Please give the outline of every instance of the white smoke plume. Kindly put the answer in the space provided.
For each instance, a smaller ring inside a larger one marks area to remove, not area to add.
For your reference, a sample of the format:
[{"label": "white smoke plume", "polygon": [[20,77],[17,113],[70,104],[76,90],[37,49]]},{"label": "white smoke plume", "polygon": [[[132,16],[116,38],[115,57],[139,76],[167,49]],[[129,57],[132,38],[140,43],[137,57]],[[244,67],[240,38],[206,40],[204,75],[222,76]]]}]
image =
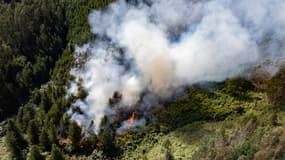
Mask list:
[{"label": "white smoke plume", "polygon": [[[143,99],[142,103],[150,106],[156,103],[156,98],[166,98],[179,87],[203,81],[219,81],[241,75],[254,65],[268,58],[275,60],[284,55],[285,26],[285,0],[279,0],[194,0],[158,0],[138,1],[134,5],[121,0],[113,3],[104,11],[95,10],[90,14],[89,19],[92,33],[96,35],[96,39],[81,47],[76,48],[76,60],[83,55],[88,55],[85,64],[81,67],[74,67],[70,73],[76,77],[74,83],[80,83],[88,94],[86,98],[77,101],[74,105],[80,108],[83,114],[69,112],[73,119],[84,127],[89,127],[90,121],[94,121],[93,131],[98,132],[100,122],[103,116],[115,114],[115,112],[109,104],[109,100],[116,91],[122,94],[122,99],[120,106],[131,108]],[[70,94],[76,92],[75,86],[71,84]]]}]

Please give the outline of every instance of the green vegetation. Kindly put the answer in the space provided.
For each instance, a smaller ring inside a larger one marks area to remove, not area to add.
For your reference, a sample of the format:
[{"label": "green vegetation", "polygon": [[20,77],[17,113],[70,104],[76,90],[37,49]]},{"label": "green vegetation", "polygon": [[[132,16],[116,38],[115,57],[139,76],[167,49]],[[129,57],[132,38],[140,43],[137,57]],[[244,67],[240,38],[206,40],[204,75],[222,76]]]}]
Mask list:
[{"label": "green vegetation", "polygon": [[28,160],[42,160],[45,158],[41,155],[40,150],[37,146],[33,146],[31,149],[30,153],[28,157]]},{"label": "green vegetation", "polygon": [[65,159],[63,154],[58,147],[54,144],[52,146],[51,155],[51,159],[54,160],[64,160]]},{"label": "green vegetation", "polygon": [[[68,116],[63,115],[74,99],[65,99],[65,89],[68,81],[72,78],[68,73],[73,63],[73,46],[84,43],[91,38],[88,22],[88,14],[94,9],[104,8],[113,0],[81,0],[77,1],[61,0],[40,0],[6,1],[0,0],[1,19],[0,28],[0,39],[1,43],[0,50],[0,83],[4,85],[0,85],[0,119],[1,121],[18,113],[8,125],[1,125],[1,129],[7,131],[6,143],[12,157],[22,159],[39,157],[38,151],[46,158],[49,157],[53,159],[61,154],[91,154],[95,147],[92,142],[96,142],[96,138],[88,138],[87,144],[91,146],[89,150],[81,150],[78,144],[82,137],[80,128],[74,126],[69,128]],[[69,144],[61,146],[58,141],[70,137],[72,144],[71,149],[68,148]]]},{"label": "green vegetation", "polygon": [[35,120],[31,120],[29,123],[28,127],[27,132],[28,139],[31,144],[37,144],[38,142],[39,137],[38,133],[39,133],[38,127],[35,122]]},{"label": "green vegetation", "polygon": [[26,147],[26,143],[20,132],[17,127],[14,123],[14,122],[10,120],[8,123],[7,128],[7,134],[6,138],[7,148],[8,146],[10,153],[11,151],[11,157],[17,159],[23,159],[22,150],[23,149]]},{"label": "green vegetation", "polygon": [[69,129],[69,139],[71,140],[72,146],[71,150],[74,152],[78,151],[79,149],[80,151],[80,146],[78,144],[80,143],[81,137],[81,128],[74,122],[70,124]]},{"label": "green vegetation", "polygon": [[[155,159],[171,160],[176,159],[236,159],[240,160],[285,159],[285,112],[284,108],[285,100],[285,70],[282,66],[279,72],[272,77],[245,80],[241,78],[230,79],[207,88],[196,85],[189,88],[187,96],[180,100],[166,104],[162,107],[151,111],[150,116],[155,117],[156,121],[148,122],[145,129],[137,132],[130,131],[122,135],[116,135],[113,125],[106,125],[108,120],[106,116],[97,135],[82,129],[75,123],[71,123],[65,112],[76,99],[76,97],[65,98],[67,81],[73,78],[68,74],[73,62],[73,45],[79,45],[95,37],[90,34],[88,23],[88,15],[92,9],[104,9],[112,0],[9,0],[0,0],[0,76],[0,121],[4,120],[0,125],[0,157],[6,159],[52,159],[56,160],[67,159]],[[85,96],[83,89],[79,97]]]},{"label": "green vegetation", "polygon": [[18,107],[26,103],[34,89],[39,87],[51,78],[55,80],[60,74],[61,78],[57,83],[64,84],[68,78],[68,71],[72,63],[72,46],[81,44],[91,38],[88,23],[88,14],[94,9],[103,8],[113,0],[81,0],[77,1],[61,0],[41,0],[5,1],[0,1],[0,17],[1,21],[0,26],[0,75],[0,96],[0,121],[8,116],[14,114]]},{"label": "green vegetation", "polygon": [[284,106],[285,104],[285,80],[284,82],[285,76],[285,68],[281,68],[277,74],[269,80],[267,82],[267,88],[266,92],[269,100],[270,102],[277,106]]},{"label": "green vegetation", "polygon": [[0,26],[0,39],[1,43],[0,50],[1,54],[0,63],[0,72],[1,76],[0,81],[1,85],[0,92],[1,95],[0,100],[0,116],[2,120],[7,116],[14,114],[18,107],[27,101],[32,90],[38,87],[49,80],[49,73],[53,67],[56,61],[61,54],[67,43],[65,38],[67,34],[67,27],[65,21],[65,15],[64,10],[59,1],[35,0],[24,1],[20,2],[11,1],[10,3],[0,2],[0,17],[1,21]]},{"label": "green vegetation", "polygon": [[[202,103],[198,104],[205,109],[216,110],[220,115],[223,111],[227,115],[222,119],[210,119],[204,117],[212,117],[212,112],[205,112],[199,117],[192,116],[196,112],[201,112],[199,108],[188,113],[181,109],[183,105],[177,102],[172,104],[176,106],[172,108],[173,116],[181,115],[188,116],[189,120],[186,125],[182,117],[181,121],[172,122],[173,119],[166,121],[172,113],[165,114],[165,118],[164,123],[158,122],[154,125],[148,125],[148,132],[134,132],[121,136],[117,140],[124,152],[118,159],[161,159],[165,158],[166,153],[176,159],[237,159],[280,159],[284,158],[284,142],[285,130],[284,126],[285,122],[283,116],[285,112],[276,108],[268,102],[265,93],[253,91],[248,92],[246,99],[234,99],[226,94],[221,90],[215,90],[209,92],[214,92],[223,98],[203,98]],[[209,91],[201,90],[194,95],[207,96]],[[210,105],[206,108],[202,104],[206,102]],[[223,106],[225,110],[219,110],[218,105]],[[172,123],[175,123],[177,127],[173,128]],[[233,106],[241,106],[241,109]],[[161,116],[164,114],[156,112]]]}]

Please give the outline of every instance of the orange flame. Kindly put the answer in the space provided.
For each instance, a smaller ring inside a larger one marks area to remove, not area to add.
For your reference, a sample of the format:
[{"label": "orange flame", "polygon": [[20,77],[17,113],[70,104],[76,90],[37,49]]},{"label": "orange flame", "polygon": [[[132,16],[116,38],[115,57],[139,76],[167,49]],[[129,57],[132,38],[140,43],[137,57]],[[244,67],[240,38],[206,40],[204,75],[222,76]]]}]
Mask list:
[{"label": "orange flame", "polygon": [[71,140],[68,138],[64,139],[60,139],[59,141],[59,145],[67,145],[71,143]]},{"label": "orange flame", "polygon": [[80,149],[84,148],[85,142],[82,138],[78,143],[78,145]]},{"label": "orange flame", "polygon": [[132,112],[131,117],[130,115],[129,120],[128,129],[130,129],[131,128],[135,120],[135,112]]}]

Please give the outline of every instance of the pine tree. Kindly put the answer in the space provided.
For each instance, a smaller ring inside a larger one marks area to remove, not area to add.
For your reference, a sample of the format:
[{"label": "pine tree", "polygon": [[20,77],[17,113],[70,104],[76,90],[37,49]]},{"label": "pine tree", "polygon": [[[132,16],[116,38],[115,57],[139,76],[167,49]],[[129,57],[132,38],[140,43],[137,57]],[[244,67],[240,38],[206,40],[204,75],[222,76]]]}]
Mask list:
[{"label": "pine tree", "polygon": [[60,109],[58,102],[55,103],[54,102],[48,113],[48,118],[50,123],[54,124],[60,121],[60,120],[62,116],[62,111]]},{"label": "pine tree", "polygon": [[50,143],[55,144],[57,144],[57,137],[56,130],[54,126],[54,125],[51,124],[48,130],[48,135]]},{"label": "pine tree", "polygon": [[23,131],[21,127],[22,127],[22,123],[23,119],[22,119],[24,114],[24,110],[23,107],[20,107],[17,114],[16,119],[16,124],[19,128],[20,129]]},{"label": "pine tree", "polygon": [[34,105],[29,103],[27,104],[23,107],[23,115],[21,125],[22,131],[25,132],[27,131],[27,127],[29,126],[29,122],[34,118],[35,112],[33,106],[34,108]]},{"label": "pine tree", "polygon": [[280,107],[285,105],[285,80],[284,82],[285,76],[285,66],[279,69],[279,70],[271,79],[266,82],[267,86],[265,90],[266,93],[269,101],[272,104],[276,106],[280,106]]},{"label": "pine tree", "polygon": [[77,150],[78,148],[78,144],[81,138],[81,128],[76,124],[78,123],[72,122],[69,127],[69,137],[72,143],[72,150],[73,152]]},{"label": "pine tree", "polygon": [[15,0],[11,0],[10,4],[11,8],[13,8],[14,9],[16,5],[16,1]]},{"label": "pine tree", "polygon": [[14,122],[10,120],[8,123],[6,139],[6,142],[10,152],[11,152],[12,159],[21,159],[23,158],[21,154],[21,150],[26,147],[26,143],[23,138],[18,129],[14,123]]},{"label": "pine tree", "polygon": [[49,151],[50,149],[50,143],[48,135],[46,129],[44,128],[41,132],[40,137],[39,135],[39,139],[40,147],[44,150]]},{"label": "pine tree", "polygon": [[51,160],[64,160],[65,159],[63,154],[59,148],[54,144],[52,145],[51,156]]},{"label": "pine tree", "polygon": [[40,154],[40,150],[37,146],[33,146],[31,149],[28,159],[29,160],[42,160],[45,158]]},{"label": "pine tree", "polygon": [[31,120],[29,123],[27,131],[28,137],[28,141],[29,139],[30,144],[37,144],[39,140],[39,135],[38,135],[39,133],[38,128],[35,122],[35,120]]},{"label": "pine tree", "polygon": [[50,101],[48,98],[47,94],[44,92],[41,96],[41,100],[39,105],[41,109],[42,109],[47,113],[51,106]]},{"label": "pine tree", "polygon": [[99,142],[102,144],[102,149],[105,154],[109,156],[114,156],[112,155],[116,154],[116,150],[113,140],[114,142],[114,139],[115,135],[113,130],[109,128],[105,128],[101,129],[98,135]]}]

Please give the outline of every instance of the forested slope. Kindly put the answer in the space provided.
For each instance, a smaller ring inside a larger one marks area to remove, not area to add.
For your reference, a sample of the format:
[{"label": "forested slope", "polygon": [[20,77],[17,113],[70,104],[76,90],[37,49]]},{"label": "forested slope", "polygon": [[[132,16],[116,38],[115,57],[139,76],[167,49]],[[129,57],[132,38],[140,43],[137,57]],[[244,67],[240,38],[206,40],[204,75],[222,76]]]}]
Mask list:
[{"label": "forested slope", "polygon": [[0,0],[0,7],[0,107],[0,158],[5,159],[55,159],[150,159],[240,159],[284,159],[285,137],[285,121],[284,117],[285,73],[284,66],[280,66],[280,70],[275,76],[271,77],[258,68],[253,69],[252,75],[262,75],[246,79],[242,78],[230,79],[220,83],[211,83],[207,87],[198,84],[187,88],[187,96],[180,100],[166,103],[161,107],[151,111],[150,115],[156,118],[152,121],[147,123],[144,129],[137,132],[130,131],[122,135],[116,135],[115,130],[112,126],[106,126],[107,116],[102,120],[101,129],[97,135],[91,132],[83,130],[75,123],[69,121],[70,117],[66,112],[72,103],[77,99],[86,95],[82,89],[78,95],[66,97],[66,90],[69,80],[74,78],[68,73],[73,65],[74,47],[96,38],[90,31],[88,20],[89,13],[94,9],[104,9],[112,0]]},{"label": "forested slope", "polygon": [[[88,23],[88,15],[91,9],[105,7],[110,1],[64,1],[55,0],[51,1],[45,0],[33,0],[15,1],[2,1],[0,5],[1,16],[0,39],[1,43],[0,73],[1,77],[0,82],[1,86],[0,91],[0,120],[12,114],[15,114],[19,106],[27,102],[27,101],[32,90],[41,86],[40,85],[46,82],[50,79],[51,72],[57,60],[62,54],[64,50],[72,50],[75,44],[80,44],[90,38]],[[57,67],[58,71],[62,68]],[[69,56],[72,56],[70,52]]]},{"label": "forested slope", "polygon": [[1,44],[0,48],[1,54],[0,71],[1,76],[0,103],[1,107],[0,114],[2,119],[16,112],[18,107],[27,101],[30,93],[34,88],[38,87],[49,80],[49,74],[59,56],[60,56],[67,43],[65,38],[67,33],[67,29],[65,21],[65,14],[63,9],[58,2],[40,1],[24,1],[20,3],[13,1],[9,3],[1,3],[1,19],[0,36]]}]

